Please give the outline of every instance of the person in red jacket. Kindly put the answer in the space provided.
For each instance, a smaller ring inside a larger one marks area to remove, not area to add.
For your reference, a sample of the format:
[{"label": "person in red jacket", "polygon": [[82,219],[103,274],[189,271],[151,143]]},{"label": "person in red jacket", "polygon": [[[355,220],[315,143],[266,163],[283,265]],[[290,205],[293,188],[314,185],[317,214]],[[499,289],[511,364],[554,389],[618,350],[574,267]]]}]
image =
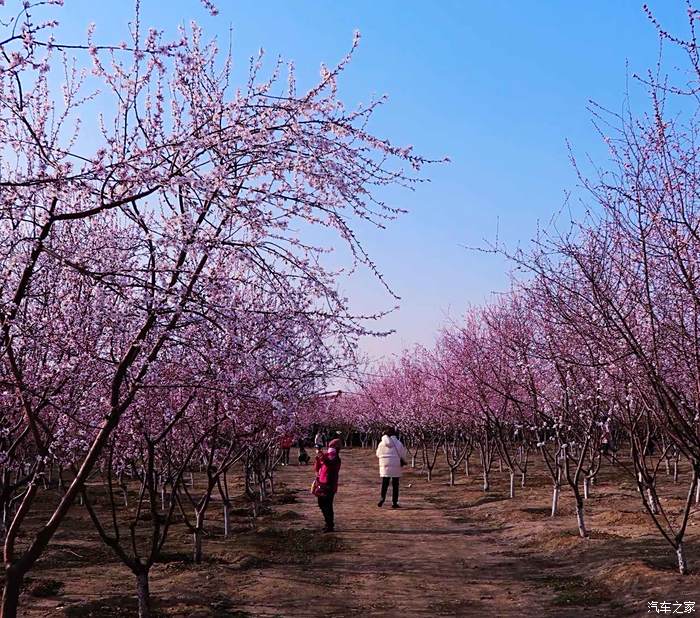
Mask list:
[{"label": "person in red jacket", "polygon": [[334,532],[334,518],[333,501],[338,488],[338,481],[341,462],[339,454],[342,444],[339,439],[334,439],[329,444],[326,452],[320,449],[318,450],[314,467],[316,474],[316,479],[314,495],[316,495],[318,500],[318,505],[324,517],[325,523],[324,532]]},{"label": "person in red jacket", "polygon": [[282,452],[281,464],[282,466],[289,465],[290,461],[290,451],[294,441],[291,435],[285,434],[280,441],[280,448]]}]

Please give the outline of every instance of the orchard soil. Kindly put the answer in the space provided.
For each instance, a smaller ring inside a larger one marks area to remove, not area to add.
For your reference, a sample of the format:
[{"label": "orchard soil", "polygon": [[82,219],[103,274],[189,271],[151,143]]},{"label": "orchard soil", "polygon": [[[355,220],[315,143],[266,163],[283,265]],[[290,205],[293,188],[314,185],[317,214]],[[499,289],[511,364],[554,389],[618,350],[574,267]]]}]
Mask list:
[{"label": "orchard soil", "polygon": [[[572,498],[564,489],[558,516],[550,518],[550,484],[536,461],[525,488],[518,488],[514,499],[508,499],[508,476],[495,469],[489,493],[481,490],[481,470],[474,464],[470,479],[462,472],[455,487],[448,486],[446,469],[438,469],[430,483],[420,471],[407,468],[401,485],[401,509],[377,508],[378,480],[375,459],[370,450],[354,448],[342,452],[341,488],[336,498],[337,533],[321,534],[321,515],[309,490],[313,467],[290,465],[278,471],[276,494],[256,519],[242,500],[236,505],[232,536],[224,540],[220,504],[212,505],[204,544],[205,560],[200,566],[190,562],[191,539],[182,525],[175,526],[162,561],[152,569],[151,586],[156,616],[223,617],[397,616],[647,616],[647,601],[700,601],[700,511],[691,515],[687,546],[692,574],[683,578],[675,572],[674,556],[645,514],[633,483],[606,463],[586,505],[590,538],[578,538]],[[76,506],[45,557],[37,564],[23,594],[22,615],[31,618],[42,616],[106,618],[135,615],[134,578],[97,539],[83,508]],[[681,503],[688,485],[667,479],[666,490]]]}]

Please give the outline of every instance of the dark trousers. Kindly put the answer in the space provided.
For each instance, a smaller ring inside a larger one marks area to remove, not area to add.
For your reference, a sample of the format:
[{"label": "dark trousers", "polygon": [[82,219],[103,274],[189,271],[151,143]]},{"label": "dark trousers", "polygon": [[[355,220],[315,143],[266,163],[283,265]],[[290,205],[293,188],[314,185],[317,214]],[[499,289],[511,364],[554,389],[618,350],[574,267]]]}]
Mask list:
[{"label": "dark trousers", "polygon": [[323,514],[326,526],[328,528],[332,529],[334,526],[334,514],[333,507],[334,493],[326,496],[318,496],[318,505]]},{"label": "dark trousers", "polygon": [[290,448],[283,448],[282,451],[282,458],[281,463],[289,465],[290,461]]},{"label": "dark trousers", "polygon": [[381,492],[381,500],[385,501],[390,479],[392,483],[392,504],[398,504],[399,496],[399,477],[382,477]]}]

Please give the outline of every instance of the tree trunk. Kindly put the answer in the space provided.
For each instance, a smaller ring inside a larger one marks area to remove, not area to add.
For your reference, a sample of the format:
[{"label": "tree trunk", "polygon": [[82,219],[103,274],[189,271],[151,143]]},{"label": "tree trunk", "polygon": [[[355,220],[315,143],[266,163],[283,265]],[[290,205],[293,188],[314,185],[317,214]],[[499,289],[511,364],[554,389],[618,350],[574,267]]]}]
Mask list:
[{"label": "tree trunk", "polygon": [[23,580],[23,576],[18,574],[14,569],[10,568],[5,570],[5,582],[3,590],[2,605],[0,612],[0,617],[5,618],[16,618],[19,604],[19,599]]},{"label": "tree trunk", "polygon": [[195,528],[193,535],[194,546],[193,559],[196,564],[201,564],[202,560],[202,543],[203,525],[204,513],[197,513],[196,517]]},{"label": "tree trunk", "polygon": [[147,569],[136,573],[137,585],[138,613],[139,618],[150,618],[151,615],[150,606],[149,575]]},{"label": "tree trunk", "polygon": [[576,510],[577,522],[580,536],[585,539],[588,535],[585,527],[584,512],[583,501],[577,496],[576,505]]},{"label": "tree trunk", "polygon": [[200,528],[196,528],[193,533],[193,541],[194,545],[193,554],[193,559],[195,564],[201,564],[202,558],[202,532]]},{"label": "tree trunk", "polygon": [[510,497],[512,500],[515,496],[515,475],[514,471],[511,470],[509,473],[510,479]]},{"label": "tree trunk", "polygon": [[470,476],[469,465],[469,457],[466,457],[465,460],[465,473],[468,478]]},{"label": "tree trunk", "polygon": [[489,491],[490,487],[489,478],[487,470],[484,467],[483,474],[483,491],[485,492]]},{"label": "tree trunk", "polygon": [[455,484],[455,469],[451,467],[450,468],[450,480],[449,482],[450,486],[454,486]]},{"label": "tree trunk", "polygon": [[560,491],[560,487],[558,484],[554,484],[553,489],[551,517],[555,516],[557,512],[559,496]]},{"label": "tree trunk", "polygon": [[522,472],[521,477],[521,487],[526,487],[526,473],[524,472]]},{"label": "tree trunk", "polygon": [[584,476],[583,486],[584,492],[584,499],[587,500],[589,499],[589,485],[590,481],[588,476]]},{"label": "tree trunk", "polygon": [[224,501],[223,508],[224,532],[224,538],[227,538],[229,536],[230,522],[230,505],[228,501]]},{"label": "tree trunk", "polygon": [[683,543],[679,542],[676,550],[679,572],[682,575],[688,575],[688,568],[684,550]]},{"label": "tree trunk", "polygon": [[659,506],[655,496],[650,486],[647,490],[647,494],[649,505],[651,512],[655,515],[659,514]]}]

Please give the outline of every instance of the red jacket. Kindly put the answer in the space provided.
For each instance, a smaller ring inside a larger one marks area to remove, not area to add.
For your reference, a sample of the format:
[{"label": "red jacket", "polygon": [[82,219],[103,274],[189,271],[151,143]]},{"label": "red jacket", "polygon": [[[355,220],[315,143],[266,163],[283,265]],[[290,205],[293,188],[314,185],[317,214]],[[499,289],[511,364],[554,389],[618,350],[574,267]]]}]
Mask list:
[{"label": "red jacket", "polygon": [[317,454],[314,466],[319,483],[330,488],[332,494],[336,493],[338,489],[338,482],[339,472],[341,464],[341,460],[337,452],[333,452],[327,453],[321,452]]},{"label": "red jacket", "polygon": [[292,447],[294,441],[292,437],[287,435],[286,435],[281,438],[280,443],[280,447],[283,449],[288,449]]}]

